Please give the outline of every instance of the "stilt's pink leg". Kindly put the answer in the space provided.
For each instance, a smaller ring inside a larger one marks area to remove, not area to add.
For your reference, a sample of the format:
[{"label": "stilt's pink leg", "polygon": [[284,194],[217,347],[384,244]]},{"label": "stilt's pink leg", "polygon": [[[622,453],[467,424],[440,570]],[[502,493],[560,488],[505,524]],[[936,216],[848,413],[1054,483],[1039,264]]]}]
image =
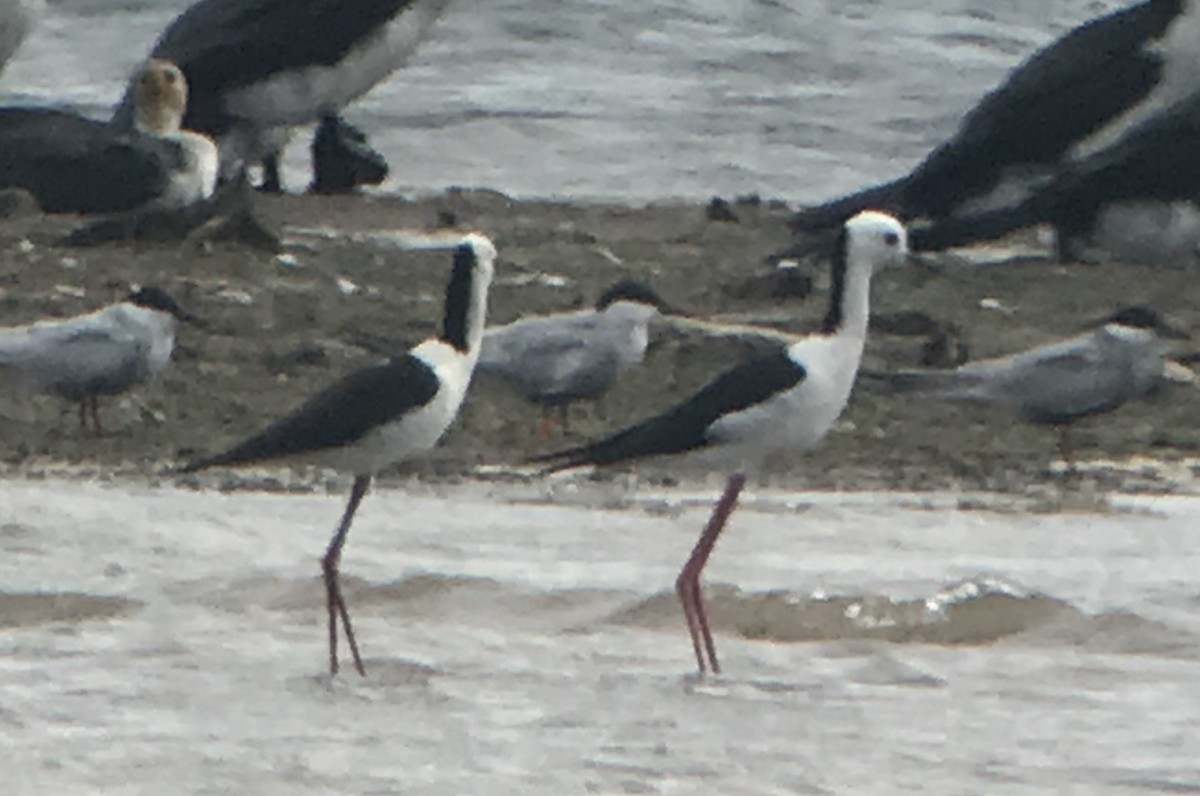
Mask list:
[{"label": "stilt's pink leg", "polygon": [[322,559],[322,569],[327,595],[330,667],[331,675],[337,675],[339,668],[337,654],[337,620],[339,615],[344,627],[355,666],[360,675],[365,675],[365,669],[360,656],[347,608],[340,589],[338,569],[342,550],[354,515],[370,484],[370,476],[356,476],[348,502],[338,527]]},{"label": "stilt's pink leg", "polygon": [[701,675],[709,668],[715,674],[721,673],[718,662],[700,587],[700,577],[718,538],[734,509],[745,482],[745,475],[738,473],[729,476],[724,492],[715,507],[691,554],[681,570],[676,582],[676,588],[679,595]]}]

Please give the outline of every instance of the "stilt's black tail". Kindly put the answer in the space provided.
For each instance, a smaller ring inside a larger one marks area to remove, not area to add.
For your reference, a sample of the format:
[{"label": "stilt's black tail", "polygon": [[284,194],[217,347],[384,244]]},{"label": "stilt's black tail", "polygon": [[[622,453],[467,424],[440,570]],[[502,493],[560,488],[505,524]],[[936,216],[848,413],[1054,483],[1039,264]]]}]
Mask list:
[{"label": "stilt's black tail", "polygon": [[839,227],[849,218],[862,210],[878,210],[890,212],[902,217],[906,216],[903,201],[909,178],[907,176],[892,182],[876,185],[822,204],[800,210],[789,219],[788,224],[791,229],[798,232],[813,231]]}]

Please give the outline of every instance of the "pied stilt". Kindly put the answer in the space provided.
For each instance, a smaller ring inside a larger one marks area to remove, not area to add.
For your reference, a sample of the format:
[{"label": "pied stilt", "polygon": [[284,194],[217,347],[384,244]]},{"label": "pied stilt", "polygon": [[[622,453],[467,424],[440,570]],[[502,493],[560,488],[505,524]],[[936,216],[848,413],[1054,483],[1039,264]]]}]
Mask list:
[{"label": "pied stilt", "polygon": [[385,363],[355,371],[314,396],[296,410],[224,452],[189,463],[180,470],[185,473],[218,466],[234,466],[267,461],[303,462],[330,467],[355,475],[349,501],[321,561],[327,597],[330,671],[338,673],[337,626],[340,617],[357,671],[366,674],[339,583],[339,561],[353,517],[374,476],[382,468],[421,455],[434,447],[455,419],[465,397],[478,356],[485,320],[488,289],[492,280],[496,251],[491,241],[480,233],[452,236],[438,235],[410,241],[410,247],[443,247],[454,244],[453,269],[446,292],[442,332]]},{"label": "pied stilt", "polygon": [[700,671],[720,672],[698,580],[745,483],[745,471],[778,450],[810,450],[823,439],[848,402],[858,369],[868,329],[870,279],[885,266],[903,262],[907,255],[907,231],[894,217],[866,210],[846,222],[834,254],[830,304],[820,331],[796,342],[776,354],[750,359],[725,372],[690,398],[656,416],[596,442],[541,458],[551,471],[589,464],[609,465],[652,456],[685,456],[692,465],[731,472],[724,491],[676,582]]}]

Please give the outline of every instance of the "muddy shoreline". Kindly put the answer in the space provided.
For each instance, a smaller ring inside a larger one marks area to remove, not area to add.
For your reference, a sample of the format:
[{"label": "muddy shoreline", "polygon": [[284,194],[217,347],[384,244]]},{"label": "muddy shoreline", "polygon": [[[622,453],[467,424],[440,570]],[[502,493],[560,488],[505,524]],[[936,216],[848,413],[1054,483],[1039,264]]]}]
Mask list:
[{"label": "muddy shoreline", "polygon": [[[364,196],[259,198],[260,211],[284,236],[282,256],[231,244],[116,244],[70,249],[55,243],[80,221],[27,213],[0,222],[0,323],[11,324],[87,311],[120,297],[133,284],[161,284],[208,324],[208,329],[183,328],[173,364],[160,380],[103,406],[109,436],[97,439],[80,435],[75,408],[50,398],[24,398],[6,386],[0,393],[0,462],[11,477],[37,476],[50,470],[145,476],[249,434],[339,376],[376,358],[379,345],[405,346],[436,329],[447,270],[444,254],[396,251],[380,233],[395,227],[428,227],[447,220],[491,234],[501,254],[488,318],[494,322],[589,303],[619,277],[645,278],[672,303],[728,322],[761,324],[786,332],[809,329],[824,313],[823,268],[813,269],[817,291],[807,297],[773,298],[774,271],[764,260],[788,242],[781,203],[733,202],[734,220],[712,220],[704,203],[634,206],[515,200],[487,190],[462,190],[416,200]],[[1200,336],[1200,306],[1195,301],[1196,266],[1116,264],[1061,266],[1027,255],[1008,265],[980,267],[946,254],[933,270],[913,266],[883,274],[872,287],[873,323],[865,369],[919,366],[923,358],[991,357],[1068,334],[1123,303],[1149,303]],[[1016,490],[1055,480],[1055,437],[1050,429],[1021,426],[1000,412],[942,412],[888,397],[864,381],[857,386],[849,409],[821,451],[773,463],[772,483],[820,488],[948,488]],[[575,407],[569,436],[548,442],[534,432],[538,413],[496,382],[478,379],[458,423],[431,459],[414,467],[423,474],[458,477],[482,465],[505,464],[613,429],[671,404],[764,341],[743,335],[714,338],[664,325],[656,328],[648,361],[598,404]],[[1150,398],[1077,425],[1077,453],[1088,476],[1114,488],[1191,490],[1200,468],[1200,388],[1173,384]],[[1015,251],[1039,247],[1032,233],[1011,243]]]}]

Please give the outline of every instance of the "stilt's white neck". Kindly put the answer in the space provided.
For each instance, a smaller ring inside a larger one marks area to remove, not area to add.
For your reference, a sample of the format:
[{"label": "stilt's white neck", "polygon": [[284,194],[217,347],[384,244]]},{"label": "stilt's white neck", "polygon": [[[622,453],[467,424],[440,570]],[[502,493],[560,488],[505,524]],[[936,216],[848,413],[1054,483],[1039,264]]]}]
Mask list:
[{"label": "stilt's white neck", "polygon": [[848,236],[843,232],[836,249],[832,266],[833,271],[829,307],[822,328],[824,334],[841,336],[846,335],[864,339],[868,330],[870,283],[873,269],[870,263],[862,261],[861,254],[853,251]]}]

